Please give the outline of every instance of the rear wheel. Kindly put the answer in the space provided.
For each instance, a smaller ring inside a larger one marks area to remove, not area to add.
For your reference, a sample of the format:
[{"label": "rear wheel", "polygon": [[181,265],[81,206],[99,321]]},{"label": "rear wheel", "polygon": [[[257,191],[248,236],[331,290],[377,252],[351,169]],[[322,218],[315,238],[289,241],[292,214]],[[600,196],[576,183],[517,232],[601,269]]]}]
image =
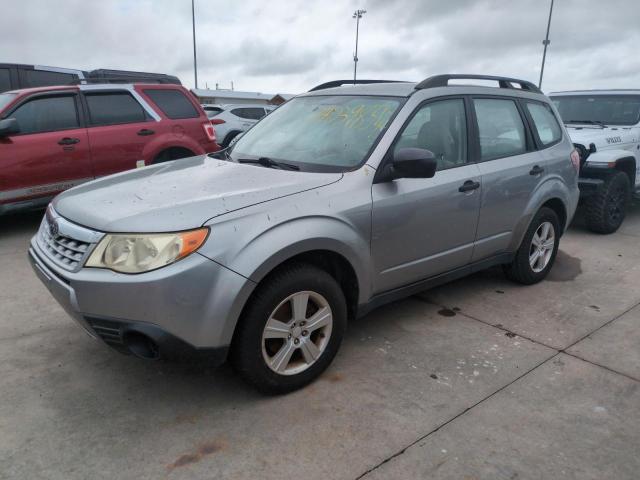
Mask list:
[{"label": "rear wheel", "polygon": [[194,156],[195,154],[191,151],[187,149],[178,147],[174,147],[163,151],[158,154],[153,161],[153,164],[164,163],[170,161]]},{"label": "rear wheel", "polygon": [[233,340],[230,358],[234,367],[244,379],[263,392],[272,394],[283,393],[297,389],[311,382],[323,372],[332,361],[340,345],[346,325],[347,312],[345,298],[339,285],[328,273],[311,265],[297,264],[287,267],[267,277],[259,287],[247,306]]},{"label": "rear wheel", "polygon": [[536,283],[544,279],[552,267],[558,250],[561,229],[557,214],[550,208],[542,207],[534,217],[511,264],[504,267],[504,271],[508,278],[516,282],[529,285]]},{"label": "rear wheel", "polygon": [[627,205],[630,194],[630,183],[629,178],[625,172],[615,172],[606,179],[601,189],[595,194],[587,199],[586,223],[588,228],[595,233],[608,234],[617,231],[625,218]]},{"label": "rear wheel", "polygon": [[225,148],[231,145],[234,141],[234,139],[242,132],[236,131],[235,132],[231,132],[227,134],[223,141],[221,147]]}]

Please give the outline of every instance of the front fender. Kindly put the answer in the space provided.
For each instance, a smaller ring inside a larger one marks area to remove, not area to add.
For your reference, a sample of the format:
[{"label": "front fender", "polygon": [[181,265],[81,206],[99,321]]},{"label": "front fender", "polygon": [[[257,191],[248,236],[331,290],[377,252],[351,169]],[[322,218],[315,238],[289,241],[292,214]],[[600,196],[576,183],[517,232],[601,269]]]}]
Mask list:
[{"label": "front fender", "polygon": [[526,232],[534,216],[543,205],[551,200],[559,200],[563,205],[566,215],[565,225],[562,226],[563,232],[567,229],[573,217],[578,204],[579,196],[579,191],[577,187],[571,188],[559,177],[554,176],[541,183],[533,193],[529,201],[522,217],[515,228],[509,251],[516,251],[519,247]]},{"label": "front fender", "polygon": [[[368,236],[363,236],[348,220],[321,215],[315,215],[291,219],[271,225],[245,240],[238,239],[239,231],[250,229],[258,219],[248,219],[243,222],[226,222],[217,224],[212,227],[212,243],[226,244],[234,246],[224,252],[213,249],[205,249],[200,251],[218,262],[258,284],[270,272],[279,265],[296,255],[315,250],[328,250],[341,256],[352,266],[358,281],[360,296],[366,297],[370,290],[370,248]],[[236,241],[232,243],[226,243],[226,238],[235,237]],[[229,231],[232,226],[233,232]]]},{"label": "front fender", "polygon": [[604,149],[602,150],[598,150],[594,153],[589,155],[585,163],[585,167],[608,167],[610,162],[615,162],[623,158],[633,158],[637,163],[638,157],[633,151],[618,149]]}]

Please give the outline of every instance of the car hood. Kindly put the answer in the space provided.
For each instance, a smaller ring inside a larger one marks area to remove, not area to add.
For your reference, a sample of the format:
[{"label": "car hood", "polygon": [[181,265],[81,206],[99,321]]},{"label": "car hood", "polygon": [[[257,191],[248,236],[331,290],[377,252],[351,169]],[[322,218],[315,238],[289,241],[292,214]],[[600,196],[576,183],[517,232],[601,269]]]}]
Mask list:
[{"label": "car hood", "polygon": [[581,144],[588,149],[590,144],[594,143],[597,149],[610,148],[616,148],[617,145],[627,143],[633,141],[633,133],[629,128],[609,127],[603,128],[599,126],[568,126],[567,130],[573,143]]},{"label": "car hood", "polygon": [[121,173],[89,182],[61,193],[53,200],[53,207],[62,216],[76,223],[94,229],[107,232],[154,232],[177,231],[198,227],[213,217],[256,204],[330,184],[343,178],[341,173],[316,173],[282,170],[218,160],[203,155]]}]

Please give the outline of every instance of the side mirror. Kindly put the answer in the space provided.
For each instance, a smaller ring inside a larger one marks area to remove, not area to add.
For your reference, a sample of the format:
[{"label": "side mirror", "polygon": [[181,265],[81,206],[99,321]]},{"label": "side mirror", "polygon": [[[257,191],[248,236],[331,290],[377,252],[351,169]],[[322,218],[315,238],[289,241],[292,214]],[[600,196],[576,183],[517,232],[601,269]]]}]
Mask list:
[{"label": "side mirror", "polygon": [[435,175],[437,168],[437,161],[433,152],[425,149],[417,148],[402,148],[395,152],[392,160],[393,178],[431,178]]},{"label": "side mirror", "polygon": [[20,129],[17,120],[14,118],[9,118],[0,120],[0,137],[4,137],[8,136],[12,134],[19,133]]}]

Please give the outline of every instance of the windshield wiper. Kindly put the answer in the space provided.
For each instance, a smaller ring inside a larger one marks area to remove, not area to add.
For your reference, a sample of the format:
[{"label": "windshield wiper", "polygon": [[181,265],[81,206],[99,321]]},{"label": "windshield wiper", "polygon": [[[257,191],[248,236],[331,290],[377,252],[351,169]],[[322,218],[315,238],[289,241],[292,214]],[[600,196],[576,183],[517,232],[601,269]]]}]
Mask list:
[{"label": "windshield wiper", "polygon": [[602,121],[594,120],[570,120],[565,123],[570,124],[583,124],[598,125],[603,127],[607,127],[606,126]]},{"label": "windshield wiper", "polygon": [[258,164],[265,167],[270,168],[277,168],[285,170],[294,170],[296,171],[301,170],[299,166],[287,163],[274,160],[268,157],[258,157],[260,158],[252,159],[243,158],[237,159],[238,163],[243,163]]}]

